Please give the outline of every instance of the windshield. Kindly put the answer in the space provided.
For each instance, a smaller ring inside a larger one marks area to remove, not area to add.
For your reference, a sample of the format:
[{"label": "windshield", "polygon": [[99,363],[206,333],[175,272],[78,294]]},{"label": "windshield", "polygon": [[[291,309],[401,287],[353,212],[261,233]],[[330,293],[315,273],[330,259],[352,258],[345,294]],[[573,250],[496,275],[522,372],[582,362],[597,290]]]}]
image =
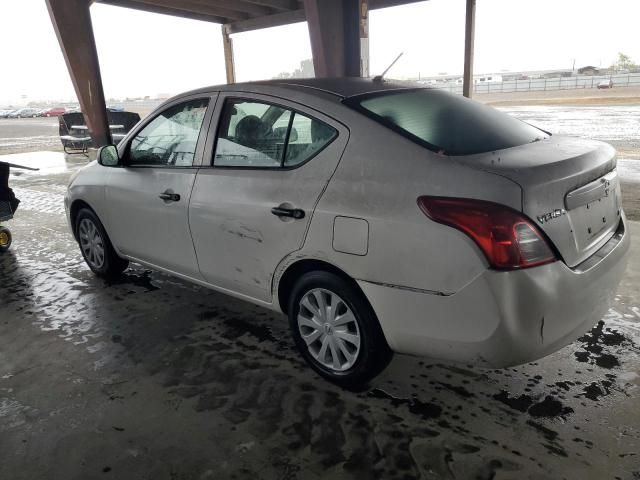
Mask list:
[{"label": "windshield", "polygon": [[497,110],[466,98],[435,89],[408,89],[399,91],[385,92],[347,98],[344,103],[429,149],[446,155],[467,155],[488,152],[518,146],[548,138],[549,134]]}]

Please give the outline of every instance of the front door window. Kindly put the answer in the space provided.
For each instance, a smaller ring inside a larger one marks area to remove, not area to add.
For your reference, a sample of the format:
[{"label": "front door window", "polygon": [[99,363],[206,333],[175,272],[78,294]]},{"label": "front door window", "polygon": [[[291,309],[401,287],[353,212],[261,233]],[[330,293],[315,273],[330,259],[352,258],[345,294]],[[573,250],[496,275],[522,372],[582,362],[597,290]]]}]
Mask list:
[{"label": "front door window", "polygon": [[128,158],[128,166],[185,167],[191,167],[194,162],[195,152],[204,117],[208,103],[208,99],[198,99],[176,105],[169,108],[157,116],[134,137],[131,143]]}]

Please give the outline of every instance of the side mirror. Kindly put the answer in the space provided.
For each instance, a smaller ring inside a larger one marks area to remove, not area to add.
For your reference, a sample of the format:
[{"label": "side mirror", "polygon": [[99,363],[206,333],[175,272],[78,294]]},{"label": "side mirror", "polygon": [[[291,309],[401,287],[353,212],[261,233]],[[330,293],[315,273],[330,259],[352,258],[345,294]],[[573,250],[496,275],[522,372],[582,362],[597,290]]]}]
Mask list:
[{"label": "side mirror", "polygon": [[119,162],[119,157],[118,152],[116,146],[111,145],[101,147],[98,151],[97,158],[99,164],[108,167],[113,167],[118,166]]}]

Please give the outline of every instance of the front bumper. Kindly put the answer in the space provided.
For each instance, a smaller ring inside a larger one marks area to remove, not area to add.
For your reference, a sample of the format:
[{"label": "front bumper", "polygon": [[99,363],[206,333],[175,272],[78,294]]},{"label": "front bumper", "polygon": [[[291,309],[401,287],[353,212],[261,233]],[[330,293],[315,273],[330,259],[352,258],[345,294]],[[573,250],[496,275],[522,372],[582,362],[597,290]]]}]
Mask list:
[{"label": "front bumper", "polygon": [[560,261],[537,267],[515,271],[502,272],[488,269],[461,290],[451,295],[438,295],[364,281],[357,281],[376,312],[387,341],[395,352],[467,362],[495,367],[504,367],[523,363],[543,357],[570,343],[588,330],[603,317],[612,301],[626,266],[630,242],[629,230],[625,229],[626,220],[623,216],[618,230],[612,239],[582,264],[572,269]]},{"label": "front bumper", "polygon": [[72,232],[74,231],[71,220],[70,209],[70,199],[69,192],[67,191],[64,196],[65,218],[66,216],[67,222],[67,223]]}]

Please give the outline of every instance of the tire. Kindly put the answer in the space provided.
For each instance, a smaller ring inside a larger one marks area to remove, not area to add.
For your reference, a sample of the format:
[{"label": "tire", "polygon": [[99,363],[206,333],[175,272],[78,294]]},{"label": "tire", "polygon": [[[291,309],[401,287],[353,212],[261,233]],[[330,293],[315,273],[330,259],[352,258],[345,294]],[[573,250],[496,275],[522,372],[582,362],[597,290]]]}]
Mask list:
[{"label": "tire", "polygon": [[[313,271],[305,274],[298,280],[291,295],[288,308],[290,328],[296,344],[301,354],[310,366],[325,379],[346,388],[357,388],[362,386],[381,372],[388,364],[392,357],[392,353],[385,339],[373,309],[356,285],[340,276],[326,271]],[[323,300],[326,307],[324,315],[319,314]]]},{"label": "tire", "polygon": [[128,266],[129,262],[119,257],[116,253],[102,224],[95,213],[91,210],[87,208],[83,208],[79,212],[76,218],[75,225],[76,237],[78,241],[82,255],[90,269],[99,277],[109,279],[116,277],[122,273]]},{"label": "tire", "polygon": [[9,250],[12,242],[12,235],[10,230],[6,227],[0,226],[0,253],[3,253]]}]

